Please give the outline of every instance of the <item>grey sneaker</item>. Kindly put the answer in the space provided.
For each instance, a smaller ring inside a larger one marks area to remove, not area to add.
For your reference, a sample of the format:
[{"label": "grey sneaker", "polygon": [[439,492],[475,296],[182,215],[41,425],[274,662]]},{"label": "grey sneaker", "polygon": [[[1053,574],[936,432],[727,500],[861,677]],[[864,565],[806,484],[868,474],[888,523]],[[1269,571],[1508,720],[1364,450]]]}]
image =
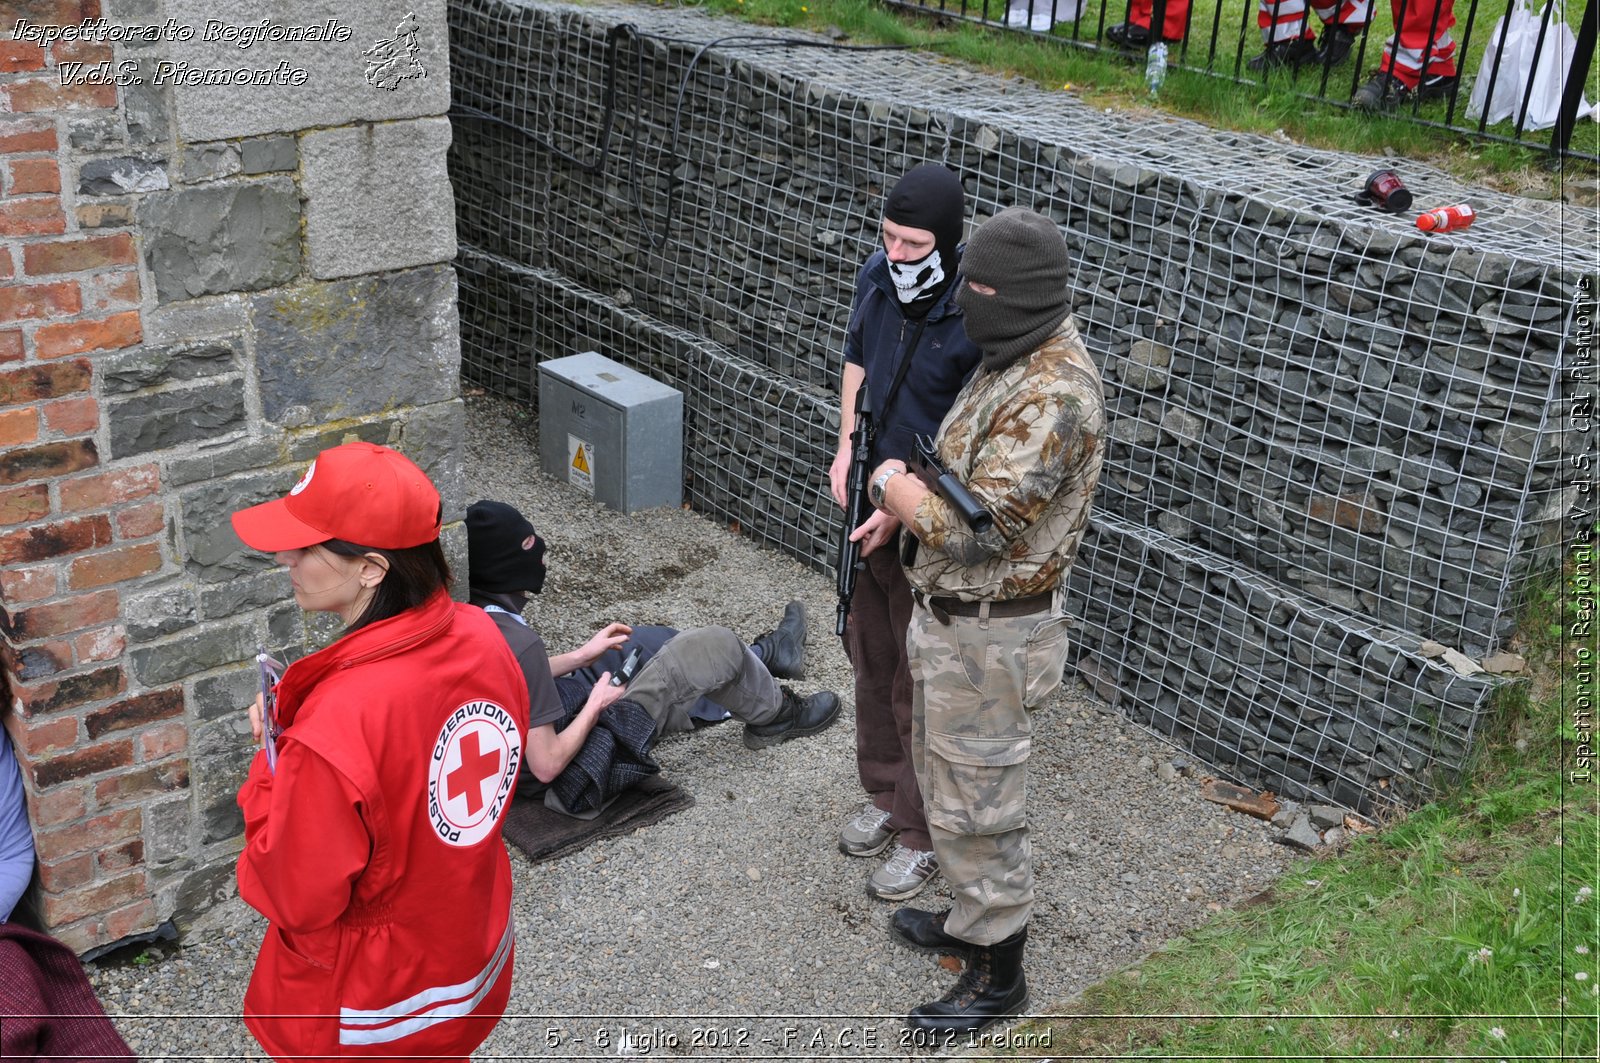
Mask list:
[{"label": "grey sneaker", "polygon": [[938,870],[938,859],[932,851],[913,850],[897,844],[888,860],[871,875],[867,884],[868,893],[884,900],[905,900],[918,894]]},{"label": "grey sneaker", "polygon": [[864,809],[847,823],[840,832],[839,850],[847,855],[863,857],[874,856],[883,851],[893,839],[895,832],[887,825],[892,814],[877,808],[875,804],[869,802]]}]

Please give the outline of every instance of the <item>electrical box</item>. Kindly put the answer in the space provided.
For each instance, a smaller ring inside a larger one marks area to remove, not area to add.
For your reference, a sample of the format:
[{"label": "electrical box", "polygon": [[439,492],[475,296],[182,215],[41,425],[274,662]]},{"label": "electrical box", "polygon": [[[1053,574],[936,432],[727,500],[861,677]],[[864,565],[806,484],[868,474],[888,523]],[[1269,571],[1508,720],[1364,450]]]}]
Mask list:
[{"label": "electrical box", "polygon": [[539,364],[539,409],[541,464],[544,472],[574,486],[612,508],[624,512],[663,506],[680,506],[682,499],[682,392],[592,351]]}]

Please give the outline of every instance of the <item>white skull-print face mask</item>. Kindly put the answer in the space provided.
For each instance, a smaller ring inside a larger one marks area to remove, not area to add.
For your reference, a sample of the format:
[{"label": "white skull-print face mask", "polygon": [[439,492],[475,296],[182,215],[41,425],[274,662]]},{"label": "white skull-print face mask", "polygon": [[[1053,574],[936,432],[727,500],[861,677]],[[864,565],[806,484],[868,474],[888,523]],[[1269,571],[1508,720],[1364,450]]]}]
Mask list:
[{"label": "white skull-print face mask", "polygon": [[945,278],[939,251],[935,249],[922,259],[906,263],[888,262],[889,268],[899,301],[903,304],[909,304],[928,292],[936,290],[944,282]]}]

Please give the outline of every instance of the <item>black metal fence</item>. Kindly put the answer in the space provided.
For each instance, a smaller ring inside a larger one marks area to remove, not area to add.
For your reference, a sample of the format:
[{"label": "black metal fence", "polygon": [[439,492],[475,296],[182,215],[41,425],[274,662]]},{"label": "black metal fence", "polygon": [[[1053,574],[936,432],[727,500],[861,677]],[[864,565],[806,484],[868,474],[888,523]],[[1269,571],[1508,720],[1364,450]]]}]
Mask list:
[{"label": "black metal fence", "polygon": [[1281,81],[1301,96],[1360,111],[1386,114],[1484,139],[1547,149],[1552,156],[1600,161],[1594,136],[1573,137],[1574,131],[1600,113],[1600,88],[1592,83],[1600,0],[1586,0],[1570,17],[1556,0],[1537,6],[1538,0],[1459,0],[1416,0],[1008,0],[884,0],[889,6],[1049,37],[1068,45],[1125,52],[1146,63],[1148,79],[1157,85],[1167,65],[1239,82]]}]

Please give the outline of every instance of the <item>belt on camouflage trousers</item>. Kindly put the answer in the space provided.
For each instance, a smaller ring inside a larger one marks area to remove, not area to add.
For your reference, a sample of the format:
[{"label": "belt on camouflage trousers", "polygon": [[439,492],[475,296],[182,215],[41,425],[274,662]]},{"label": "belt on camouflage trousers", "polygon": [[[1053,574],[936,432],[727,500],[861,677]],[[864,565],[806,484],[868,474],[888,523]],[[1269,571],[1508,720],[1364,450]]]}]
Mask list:
[{"label": "belt on camouflage trousers", "polygon": [[919,590],[913,590],[913,596],[917,603],[927,608],[941,624],[948,625],[951,616],[976,617],[986,616],[1003,618],[1028,615],[1046,610],[1052,606],[1057,591],[1053,590],[1018,599],[987,601],[967,601],[952,597],[928,596]]}]

